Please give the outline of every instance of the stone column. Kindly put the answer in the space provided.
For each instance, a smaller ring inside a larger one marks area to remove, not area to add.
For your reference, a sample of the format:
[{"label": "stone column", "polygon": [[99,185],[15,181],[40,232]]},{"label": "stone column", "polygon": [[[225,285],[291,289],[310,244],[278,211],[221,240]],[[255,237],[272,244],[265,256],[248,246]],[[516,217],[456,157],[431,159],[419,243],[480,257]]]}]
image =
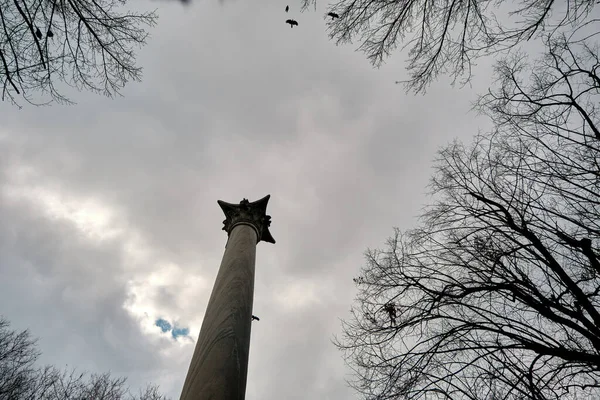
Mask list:
[{"label": "stone column", "polygon": [[217,201],[226,216],[223,229],[229,234],[226,247],[201,328],[199,336],[185,381],[180,400],[243,400],[245,396],[251,327],[255,268],[256,245],[261,241],[276,243],[269,231],[271,217],[265,214],[270,194],[262,199],[251,203],[245,198],[238,205]]}]

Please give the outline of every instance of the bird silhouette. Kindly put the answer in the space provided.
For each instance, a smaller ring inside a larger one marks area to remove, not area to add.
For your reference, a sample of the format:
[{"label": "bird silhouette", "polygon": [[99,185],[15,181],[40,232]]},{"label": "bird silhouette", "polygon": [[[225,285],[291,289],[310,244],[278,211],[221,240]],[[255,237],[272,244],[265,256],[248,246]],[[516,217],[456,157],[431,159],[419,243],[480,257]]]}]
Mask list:
[{"label": "bird silhouette", "polygon": [[285,9],[285,12],[288,12],[289,10],[289,5],[287,5]]},{"label": "bird silhouette", "polygon": [[331,17],[333,21],[335,18],[339,18],[339,15],[338,14],[333,12],[329,12],[327,15]]},{"label": "bird silhouette", "polygon": [[391,321],[392,325],[395,325],[396,323],[396,309],[394,303],[387,303],[383,308],[385,312],[387,312]]},{"label": "bird silhouette", "polygon": [[286,23],[290,24],[290,26],[292,29],[294,25],[297,26],[298,26],[298,22],[292,19],[288,19],[287,21],[286,19]]},{"label": "bird silhouette", "polygon": [[42,33],[39,28],[36,27],[36,29],[35,34],[38,39],[42,39]]},{"label": "bird silhouette", "polygon": [[255,321],[260,321],[260,320],[257,316],[253,315],[252,316],[252,321],[257,320]]},{"label": "bird silhouette", "polygon": [[47,37],[51,38],[55,35],[53,33],[49,28],[47,32]]}]

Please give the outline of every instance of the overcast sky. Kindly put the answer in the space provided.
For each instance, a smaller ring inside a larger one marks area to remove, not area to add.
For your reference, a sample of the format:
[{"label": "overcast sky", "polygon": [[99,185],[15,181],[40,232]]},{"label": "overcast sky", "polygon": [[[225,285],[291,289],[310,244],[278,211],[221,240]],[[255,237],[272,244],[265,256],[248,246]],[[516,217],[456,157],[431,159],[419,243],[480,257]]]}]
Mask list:
[{"label": "overcast sky", "polygon": [[[122,98],[110,99],[86,93],[75,94],[77,105],[19,109],[0,103],[0,311],[17,330],[28,328],[40,340],[41,362],[127,376],[134,390],[151,381],[174,399],[178,399],[226,241],[226,233],[221,230],[224,217],[216,200],[238,203],[243,197],[253,201],[270,194],[271,231],[277,244],[259,243],[257,251],[254,312],[261,320],[253,323],[246,400],[314,399],[335,400],[358,398],[344,383],[350,372],[330,339],[341,331],[339,319],[347,317],[355,292],[352,279],[364,263],[363,252],[368,248],[382,247],[395,226],[405,230],[415,226],[417,213],[427,200],[425,193],[436,149],[457,137],[468,140],[488,123],[469,111],[472,101],[489,86],[491,59],[478,65],[473,87],[452,88],[448,79],[442,77],[425,96],[407,95],[396,80],[405,79],[403,54],[397,52],[382,68],[374,70],[355,46],[337,47],[328,39],[323,18],[325,3],[321,2],[316,12],[298,13],[299,1],[290,3],[290,14],[284,13],[285,2],[272,0],[196,1],[191,5],[136,1],[136,7],[158,8],[159,23],[137,60],[144,68],[143,82],[128,85]],[[284,22],[290,15],[300,24],[291,30]],[[169,326],[189,335],[175,338]]]}]

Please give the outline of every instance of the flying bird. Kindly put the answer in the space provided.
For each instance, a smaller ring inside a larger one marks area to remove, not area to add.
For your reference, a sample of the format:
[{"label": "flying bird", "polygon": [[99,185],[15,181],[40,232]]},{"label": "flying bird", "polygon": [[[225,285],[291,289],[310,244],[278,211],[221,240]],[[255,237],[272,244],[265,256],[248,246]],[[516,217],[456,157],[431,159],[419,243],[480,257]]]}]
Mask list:
[{"label": "flying bird", "polygon": [[36,27],[36,29],[35,34],[37,38],[41,40],[43,35],[42,34],[42,33],[39,28]]},{"label": "flying bird", "polygon": [[289,10],[289,5],[287,5],[285,9],[285,12],[288,12]]},{"label": "flying bird", "polygon": [[257,316],[253,315],[252,316],[252,321],[257,320],[255,321],[260,321],[260,320]]},{"label": "flying bird", "polygon": [[339,15],[338,14],[333,12],[329,12],[327,15],[331,17],[333,21],[335,18],[339,18]]},{"label": "flying bird", "polygon": [[288,19],[287,21],[286,19],[286,23],[290,24],[290,26],[292,29],[294,25],[297,26],[298,26],[298,22],[292,19]]}]

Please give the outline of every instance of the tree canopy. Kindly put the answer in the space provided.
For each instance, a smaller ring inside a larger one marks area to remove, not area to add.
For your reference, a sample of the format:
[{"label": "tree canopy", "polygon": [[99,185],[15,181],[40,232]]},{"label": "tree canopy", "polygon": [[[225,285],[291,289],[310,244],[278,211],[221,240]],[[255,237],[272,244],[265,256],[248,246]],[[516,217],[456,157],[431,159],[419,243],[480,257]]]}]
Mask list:
[{"label": "tree canopy", "polygon": [[95,374],[78,373],[74,370],[61,370],[53,366],[42,367],[35,364],[40,354],[36,347],[36,342],[27,330],[18,332],[11,329],[8,321],[0,316],[0,399],[21,400],[79,400],[83,399],[104,400],[169,400],[160,393],[157,386],[150,385],[135,395],[125,384],[127,379],[123,377],[118,378],[112,377],[109,373]]},{"label": "tree canopy", "polygon": [[[580,25],[591,16],[597,0],[576,0],[567,2],[551,0],[523,0],[511,2],[486,0],[403,0],[397,1],[375,0],[338,0],[328,5],[327,11],[340,15],[328,21],[329,37],[338,44],[360,42],[359,50],[363,51],[374,66],[379,67],[396,48],[407,49],[409,79],[398,83],[404,83],[407,89],[420,93],[424,92],[431,82],[441,74],[449,74],[455,82],[465,83],[469,81],[473,67],[478,58],[508,51],[529,40],[570,30]],[[316,4],[317,0],[302,0],[304,10]]]},{"label": "tree canopy", "polygon": [[343,335],[335,341],[356,373],[352,385],[367,399],[532,399],[536,400],[589,398],[600,389],[600,86],[598,44],[588,37],[581,40],[561,33],[546,41],[547,53],[537,62],[518,52],[496,65],[498,83],[477,103],[477,109],[495,121],[493,131],[478,135],[470,146],[456,141],[441,150],[431,182],[432,202],[423,213],[419,227],[405,231],[397,230],[384,249],[367,251],[367,263],[356,280],[358,296],[350,318],[343,323]]},{"label": "tree canopy", "polygon": [[135,49],[144,44],[149,34],[143,28],[155,25],[157,16],[154,12],[137,13],[123,10],[127,0],[0,0],[0,81],[2,85],[2,100],[8,100],[17,105],[22,101],[38,105],[56,101],[62,103],[72,102],[64,93],[64,85],[109,96],[115,95],[129,80],[141,80],[141,68],[135,64]]}]

